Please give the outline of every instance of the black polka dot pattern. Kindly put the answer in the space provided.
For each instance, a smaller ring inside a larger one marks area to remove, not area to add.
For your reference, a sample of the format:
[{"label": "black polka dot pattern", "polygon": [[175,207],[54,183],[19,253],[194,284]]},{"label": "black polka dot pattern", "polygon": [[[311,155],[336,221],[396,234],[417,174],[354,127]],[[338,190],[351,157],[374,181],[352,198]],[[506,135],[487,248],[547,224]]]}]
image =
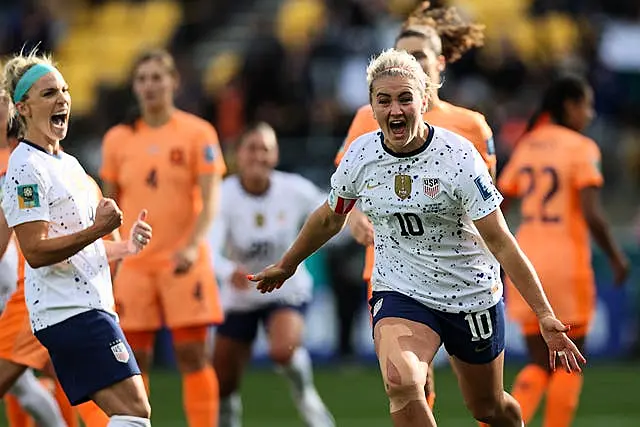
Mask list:
[{"label": "black polka dot pattern", "polygon": [[332,193],[343,198],[358,199],[361,209],[373,223],[375,232],[375,264],[372,279],[374,290],[393,290],[401,292],[435,309],[447,312],[467,312],[485,309],[497,303],[502,295],[499,265],[484,243],[473,222],[493,212],[499,207],[502,197],[493,184],[483,160],[471,143],[459,135],[436,127],[432,140],[424,150],[414,155],[400,157],[382,149],[383,135],[378,132],[367,133],[352,144],[332,178]]},{"label": "black polka dot pattern", "polygon": [[[11,155],[3,190],[2,208],[10,226],[33,221],[48,221],[48,234],[50,238],[76,233],[90,226],[99,200],[92,182],[75,158],[65,153],[54,156],[22,142]],[[90,309],[97,309],[113,312],[114,305],[110,273],[104,245],[101,239],[83,249],[73,256],[57,264],[34,269],[26,264],[24,290],[32,328],[38,330]]]}]

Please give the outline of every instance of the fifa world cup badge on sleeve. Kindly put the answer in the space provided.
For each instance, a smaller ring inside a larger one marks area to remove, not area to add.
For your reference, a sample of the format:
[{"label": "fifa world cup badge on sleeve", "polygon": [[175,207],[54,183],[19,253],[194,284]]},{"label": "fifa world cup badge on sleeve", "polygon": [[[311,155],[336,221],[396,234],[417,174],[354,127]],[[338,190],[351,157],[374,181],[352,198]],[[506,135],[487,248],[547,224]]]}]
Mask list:
[{"label": "fifa world cup badge on sleeve", "polygon": [[204,154],[205,160],[208,164],[209,163],[213,162],[215,158],[215,150],[213,145],[211,144],[210,144],[205,147]]},{"label": "fifa world cup badge on sleeve", "polygon": [[483,176],[481,175],[474,179],[474,183],[475,183],[478,189],[483,200],[485,200],[485,201],[489,199],[493,196],[487,185],[483,180]]},{"label": "fifa world cup badge on sleeve", "polygon": [[29,184],[27,185],[20,185],[17,187],[18,203],[20,209],[28,209],[40,207],[38,187],[36,184]]}]

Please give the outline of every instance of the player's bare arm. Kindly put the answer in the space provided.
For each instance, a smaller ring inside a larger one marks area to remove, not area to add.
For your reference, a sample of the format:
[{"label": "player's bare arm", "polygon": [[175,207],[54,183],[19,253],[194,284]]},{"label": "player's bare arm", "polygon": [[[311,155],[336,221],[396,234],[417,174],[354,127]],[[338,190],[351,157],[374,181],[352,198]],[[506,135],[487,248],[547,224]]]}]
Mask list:
[{"label": "player's bare arm", "polygon": [[561,363],[567,371],[581,371],[579,363],[586,363],[586,360],[574,344],[565,334],[569,329],[556,318],[533,266],[526,256],[522,251],[510,231],[500,209],[496,209],[488,215],[474,222],[487,246],[511,278],[519,292],[535,313],[539,320],[541,332],[547,344],[550,354],[550,366],[555,370],[556,355],[560,356]]},{"label": "player's bare arm", "polygon": [[146,247],[150,241],[152,236],[152,229],[150,225],[145,222],[147,215],[147,211],[143,210],[139,215],[138,218],[131,229],[127,240],[110,241],[106,240],[104,242],[107,257],[110,262],[119,260],[131,255],[137,254]]},{"label": "player's bare arm", "polygon": [[184,248],[177,252],[175,257],[176,265],[175,273],[185,273],[197,259],[199,246],[206,236],[208,231],[217,212],[219,196],[219,189],[222,177],[218,174],[207,174],[199,176],[198,185],[203,203],[203,207],[196,220],[196,224],[187,244]]},{"label": "player's bare arm", "polygon": [[119,198],[119,187],[116,183],[104,180],[103,183],[102,188],[103,196],[114,200],[117,202]]},{"label": "player's bare arm", "polygon": [[33,221],[17,225],[14,229],[24,256],[27,261],[32,268],[38,268],[58,263],[74,255],[88,245],[110,233],[122,224],[122,213],[113,200],[109,199],[102,199],[99,204],[96,211],[94,224],[81,231],[68,235],[52,238],[48,237],[49,222],[45,221]]},{"label": "player's bare arm", "polygon": [[607,257],[614,273],[614,283],[618,286],[623,284],[629,273],[630,266],[627,258],[622,250],[613,239],[608,225],[603,213],[599,195],[600,191],[598,187],[586,187],[580,191],[580,198],[581,208],[590,231],[594,239],[598,245],[603,251]]},{"label": "player's bare arm", "polygon": [[250,280],[258,283],[257,287],[262,293],[269,292],[281,287],[284,282],[294,274],[299,264],[315,252],[334,236],[341,231],[347,220],[348,213],[337,213],[330,207],[328,203],[324,203],[310,215],[291,247],[277,264],[266,269],[255,275],[249,276]]}]

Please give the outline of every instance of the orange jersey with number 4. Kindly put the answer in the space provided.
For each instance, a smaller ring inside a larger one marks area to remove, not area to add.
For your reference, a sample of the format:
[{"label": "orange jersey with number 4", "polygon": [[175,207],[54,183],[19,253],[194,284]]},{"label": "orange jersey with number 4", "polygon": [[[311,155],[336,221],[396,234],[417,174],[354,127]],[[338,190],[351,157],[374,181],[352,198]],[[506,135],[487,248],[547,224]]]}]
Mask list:
[{"label": "orange jersey with number 4", "polygon": [[[599,168],[601,152],[594,141],[565,127],[545,123],[524,136],[519,142],[498,181],[499,188],[505,196],[522,198],[521,209],[522,222],[516,236],[520,245],[533,264],[540,277],[546,293],[559,319],[570,324],[588,324],[595,307],[595,281],[591,263],[590,234],[580,205],[580,190],[591,186],[600,187],[604,182]],[[507,310],[512,319],[525,323],[535,321],[534,314],[508,279]]]},{"label": "orange jersey with number 4", "polygon": [[175,252],[183,247],[191,234],[202,207],[202,202],[198,180],[201,175],[210,174],[222,175],[227,171],[220,149],[216,131],[208,122],[186,112],[176,111],[167,123],[157,128],[148,127],[141,119],[134,126],[117,125],[104,136],[101,177],[106,181],[116,184],[119,189],[119,205],[125,214],[121,235],[127,236],[141,209],[148,209],[148,221],[153,228],[153,238],[146,249],[127,262],[138,267],[153,270],[160,266],[165,267],[170,263]]},{"label": "orange jersey with number 4", "polygon": [[[492,133],[482,114],[464,108],[458,107],[440,100],[432,106],[432,108],[423,115],[423,119],[433,125],[441,127],[454,132],[470,140],[482,156],[491,171],[496,163]],[[373,115],[372,106],[366,105],[358,110],[352,122],[344,143],[334,161],[337,166],[353,141],[365,134],[377,130],[379,126]],[[363,277],[364,281],[369,281],[372,275],[374,260],[374,253],[373,246],[367,247]]]}]

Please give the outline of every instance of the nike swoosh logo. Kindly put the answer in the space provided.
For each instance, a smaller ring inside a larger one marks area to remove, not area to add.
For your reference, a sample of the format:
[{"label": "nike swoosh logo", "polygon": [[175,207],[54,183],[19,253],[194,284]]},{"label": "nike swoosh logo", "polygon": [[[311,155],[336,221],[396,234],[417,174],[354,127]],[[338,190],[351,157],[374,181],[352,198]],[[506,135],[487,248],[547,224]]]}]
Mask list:
[{"label": "nike swoosh logo", "polygon": [[371,183],[367,183],[367,184],[366,188],[370,190],[378,187],[382,185],[384,185],[384,183],[380,183],[372,185]]},{"label": "nike swoosh logo", "polygon": [[484,351],[491,347],[492,346],[492,342],[490,342],[483,345],[481,344],[475,347],[475,352],[479,353]]}]

